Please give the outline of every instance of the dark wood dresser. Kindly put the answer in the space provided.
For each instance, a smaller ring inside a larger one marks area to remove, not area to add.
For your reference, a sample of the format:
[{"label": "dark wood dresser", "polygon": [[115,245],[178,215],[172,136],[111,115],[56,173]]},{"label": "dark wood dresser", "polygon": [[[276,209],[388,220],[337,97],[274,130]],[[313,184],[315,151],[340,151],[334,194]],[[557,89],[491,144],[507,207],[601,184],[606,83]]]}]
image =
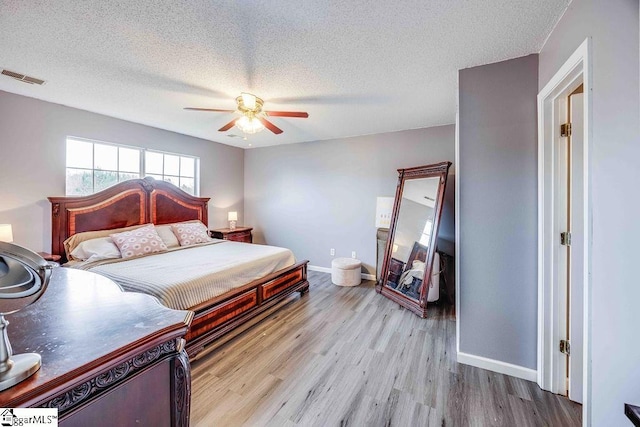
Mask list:
[{"label": "dark wood dresser", "polygon": [[168,309],[151,296],[123,291],[113,281],[93,273],[60,267],[54,269],[49,287],[41,299],[23,311],[7,316],[9,337],[15,354],[26,352],[38,352],[42,357],[42,366],[38,372],[28,379],[0,393],[0,407],[58,407],[60,426],[187,426],[189,422],[190,400],[190,366],[182,338],[186,333],[193,316],[193,312]]},{"label": "dark wood dresser", "polygon": [[252,227],[238,227],[232,231],[228,228],[214,229],[210,230],[211,236],[215,238],[239,242],[252,243]]},{"label": "dark wood dresser", "polygon": [[392,257],[390,260],[388,276],[388,281],[394,284],[392,287],[394,288],[397,287],[400,278],[403,272],[405,265],[403,262]]}]

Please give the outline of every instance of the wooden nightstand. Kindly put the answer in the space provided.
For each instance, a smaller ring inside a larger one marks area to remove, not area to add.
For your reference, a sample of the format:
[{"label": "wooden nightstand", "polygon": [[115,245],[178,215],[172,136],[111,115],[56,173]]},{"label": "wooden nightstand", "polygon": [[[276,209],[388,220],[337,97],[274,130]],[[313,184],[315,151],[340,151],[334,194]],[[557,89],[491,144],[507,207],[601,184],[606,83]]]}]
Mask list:
[{"label": "wooden nightstand", "polygon": [[210,230],[211,236],[215,238],[239,242],[252,243],[252,227],[236,227],[236,229],[232,231],[228,228],[214,229]]}]

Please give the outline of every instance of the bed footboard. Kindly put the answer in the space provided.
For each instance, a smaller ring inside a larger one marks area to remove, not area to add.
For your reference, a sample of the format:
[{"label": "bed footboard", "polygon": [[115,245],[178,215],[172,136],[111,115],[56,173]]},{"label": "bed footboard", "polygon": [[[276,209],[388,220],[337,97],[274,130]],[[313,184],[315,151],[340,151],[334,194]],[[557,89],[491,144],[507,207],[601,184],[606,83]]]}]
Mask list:
[{"label": "bed footboard", "polygon": [[192,308],[196,313],[186,337],[186,350],[191,360],[209,344],[273,306],[295,292],[306,293],[310,287],[307,278],[307,267],[308,261],[304,260],[291,266],[252,282],[244,286],[213,300]]}]

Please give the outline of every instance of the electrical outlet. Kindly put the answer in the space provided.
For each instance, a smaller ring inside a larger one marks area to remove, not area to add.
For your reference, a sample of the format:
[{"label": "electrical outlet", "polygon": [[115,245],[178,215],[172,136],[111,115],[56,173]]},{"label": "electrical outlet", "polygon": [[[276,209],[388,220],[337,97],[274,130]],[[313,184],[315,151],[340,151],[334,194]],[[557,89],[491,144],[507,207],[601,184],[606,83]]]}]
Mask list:
[{"label": "electrical outlet", "polygon": [[333,248],[330,249],[330,254],[331,256],[335,256],[335,249]]},{"label": "electrical outlet", "polygon": [[356,251],[352,251],[351,255],[353,259],[354,258],[355,260],[356,256]]}]

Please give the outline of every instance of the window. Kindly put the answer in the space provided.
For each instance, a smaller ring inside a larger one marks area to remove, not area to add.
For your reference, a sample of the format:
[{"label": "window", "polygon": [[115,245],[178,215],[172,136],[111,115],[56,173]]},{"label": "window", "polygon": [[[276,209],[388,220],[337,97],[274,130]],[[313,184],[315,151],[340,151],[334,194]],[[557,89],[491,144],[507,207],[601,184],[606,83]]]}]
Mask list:
[{"label": "window", "polygon": [[169,182],[177,186],[189,194],[195,194],[196,180],[197,158],[154,151],[145,151],[145,176],[150,176],[156,179]]},{"label": "window", "polygon": [[430,220],[427,220],[421,236],[420,239],[419,243],[425,246],[429,246],[430,242],[433,224],[433,221],[429,219]]},{"label": "window", "polygon": [[199,159],[195,157],[142,149],[135,147],[130,147],[75,138],[67,138],[66,157],[66,194],[73,196],[89,195],[107,188],[119,182],[144,176],[149,176],[170,182],[192,195],[197,195],[199,190]]},{"label": "window", "polygon": [[77,139],[68,138],[66,154],[66,195],[88,195],[105,189],[119,182],[140,177],[141,165],[141,150],[139,149],[99,143]]}]

